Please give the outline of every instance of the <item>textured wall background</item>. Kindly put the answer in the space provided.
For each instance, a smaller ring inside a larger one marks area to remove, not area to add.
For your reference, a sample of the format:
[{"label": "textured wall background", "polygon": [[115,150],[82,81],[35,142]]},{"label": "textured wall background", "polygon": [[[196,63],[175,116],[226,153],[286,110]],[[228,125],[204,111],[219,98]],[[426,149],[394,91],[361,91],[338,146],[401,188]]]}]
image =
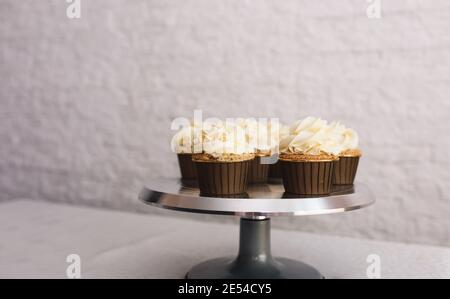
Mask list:
[{"label": "textured wall background", "polygon": [[278,0],[256,1],[234,0],[82,0],[82,19],[70,21],[65,14],[67,3],[63,1],[0,0],[0,182],[1,200],[23,197],[198,218],[174,212],[165,212],[143,206],[135,199],[141,186],[153,176],[177,174],[176,161],[168,146],[172,133],[169,128],[172,119],[179,116],[191,116],[195,108],[202,108],[206,116],[279,116],[284,122],[310,115],[341,120],[359,131],[365,156],[360,167],[359,180],[369,184],[378,197],[378,203],[370,209],[340,215],[277,219],[276,226],[324,233],[446,245],[450,245],[450,198],[448,194],[450,178],[449,148],[450,114],[450,1],[393,0],[383,1],[382,19],[367,19],[365,0]]}]

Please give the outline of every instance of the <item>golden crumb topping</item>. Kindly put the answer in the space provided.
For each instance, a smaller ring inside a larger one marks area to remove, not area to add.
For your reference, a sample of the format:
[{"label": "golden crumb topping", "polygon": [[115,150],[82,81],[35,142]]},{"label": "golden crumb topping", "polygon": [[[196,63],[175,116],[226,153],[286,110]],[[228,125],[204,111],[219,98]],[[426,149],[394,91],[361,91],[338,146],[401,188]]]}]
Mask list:
[{"label": "golden crumb topping", "polygon": [[239,162],[244,161],[251,160],[255,158],[255,154],[233,154],[229,153],[215,154],[202,153],[198,154],[194,154],[192,160],[196,162]]},{"label": "golden crumb topping", "polygon": [[297,153],[299,154],[291,154],[283,153],[279,155],[279,160],[285,161],[304,162],[319,161],[317,162],[324,161],[336,161],[340,158],[339,157],[331,154],[326,153],[322,153],[317,155],[312,155]]},{"label": "golden crumb topping", "polygon": [[339,156],[344,157],[361,157],[362,155],[362,154],[361,150],[357,149],[348,149],[344,151],[342,151],[339,155]]}]

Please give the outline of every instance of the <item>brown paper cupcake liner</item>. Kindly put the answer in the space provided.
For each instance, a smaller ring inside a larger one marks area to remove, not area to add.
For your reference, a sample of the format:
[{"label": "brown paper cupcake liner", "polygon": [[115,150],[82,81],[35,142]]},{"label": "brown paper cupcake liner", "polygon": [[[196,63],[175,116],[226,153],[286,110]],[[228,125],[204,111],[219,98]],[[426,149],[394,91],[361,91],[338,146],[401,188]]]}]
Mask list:
[{"label": "brown paper cupcake liner", "polygon": [[359,162],[359,157],[339,157],[341,158],[337,161],[335,163],[333,179],[333,185],[349,185],[353,184],[355,179]]},{"label": "brown paper cupcake liner", "polygon": [[202,196],[225,196],[243,194],[247,191],[247,182],[249,166],[251,160],[245,160],[247,161],[231,162],[194,162],[197,169],[199,189]]},{"label": "brown paper cupcake liner", "polygon": [[269,178],[273,178],[278,179],[282,177],[281,172],[280,163],[279,161],[274,164],[271,164],[269,167],[269,172],[268,176]]},{"label": "brown paper cupcake liner", "polygon": [[268,180],[269,164],[261,164],[261,158],[259,157],[255,157],[255,159],[251,160],[249,164],[248,179],[248,183],[252,184],[261,183],[267,183]]},{"label": "brown paper cupcake liner", "polygon": [[334,161],[317,161],[303,162],[287,161],[279,160],[280,163],[284,188],[287,193],[310,196],[315,195],[327,195],[331,193],[333,175]]},{"label": "brown paper cupcake liner", "polygon": [[182,180],[191,181],[195,181],[197,178],[197,171],[194,163],[192,160],[192,154],[178,154],[178,160],[181,174]]}]

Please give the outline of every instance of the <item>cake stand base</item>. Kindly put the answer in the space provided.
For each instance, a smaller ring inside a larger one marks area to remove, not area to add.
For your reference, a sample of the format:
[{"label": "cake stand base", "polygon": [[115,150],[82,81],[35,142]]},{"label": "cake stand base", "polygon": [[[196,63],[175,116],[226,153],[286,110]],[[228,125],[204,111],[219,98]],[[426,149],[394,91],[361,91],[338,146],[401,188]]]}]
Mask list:
[{"label": "cake stand base", "polygon": [[187,273],[186,278],[189,279],[323,279],[323,276],[314,268],[304,263],[289,259],[283,258],[277,258],[269,262],[257,262],[245,264],[240,264],[231,258],[219,258],[204,262],[194,267]]},{"label": "cake stand base", "polygon": [[323,277],[318,270],[304,263],[286,258],[273,258],[271,254],[270,237],[270,219],[267,218],[262,220],[241,218],[240,223],[240,235],[239,252],[237,258],[220,258],[207,261],[193,267],[186,275],[186,279],[322,279]]}]

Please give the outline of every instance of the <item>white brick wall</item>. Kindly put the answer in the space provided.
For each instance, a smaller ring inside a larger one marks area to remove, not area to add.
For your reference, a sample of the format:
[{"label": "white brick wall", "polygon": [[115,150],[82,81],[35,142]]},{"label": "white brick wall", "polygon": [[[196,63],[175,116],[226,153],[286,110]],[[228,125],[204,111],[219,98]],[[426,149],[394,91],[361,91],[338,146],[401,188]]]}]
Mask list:
[{"label": "white brick wall", "polygon": [[207,116],[278,116],[287,122],[310,114],[340,120],[360,131],[365,156],[360,167],[359,180],[369,184],[377,195],[378,203],[370,209],[340,215],[277,219],[274,224],[281,227],[336,234],[446,245],[450,245],[449,157],[450,139],[450,1],[396,0],[383,1],[383,18],[379,20],[366,18],[366,0],[269,0],[265,1],[223,0],[82,0],[82,20],[69,20],[65,15],[66,1],[1,0],[0,5],[0,139],[0,182],[1,200],[23,197],[159,213],[163,212],[141,205],[136,198],[139,188],[153,176],[177,174],[176,160],[167,148],[171,133],[169,126],[173,118],[192,114],[193,109],[202,108]]}]

